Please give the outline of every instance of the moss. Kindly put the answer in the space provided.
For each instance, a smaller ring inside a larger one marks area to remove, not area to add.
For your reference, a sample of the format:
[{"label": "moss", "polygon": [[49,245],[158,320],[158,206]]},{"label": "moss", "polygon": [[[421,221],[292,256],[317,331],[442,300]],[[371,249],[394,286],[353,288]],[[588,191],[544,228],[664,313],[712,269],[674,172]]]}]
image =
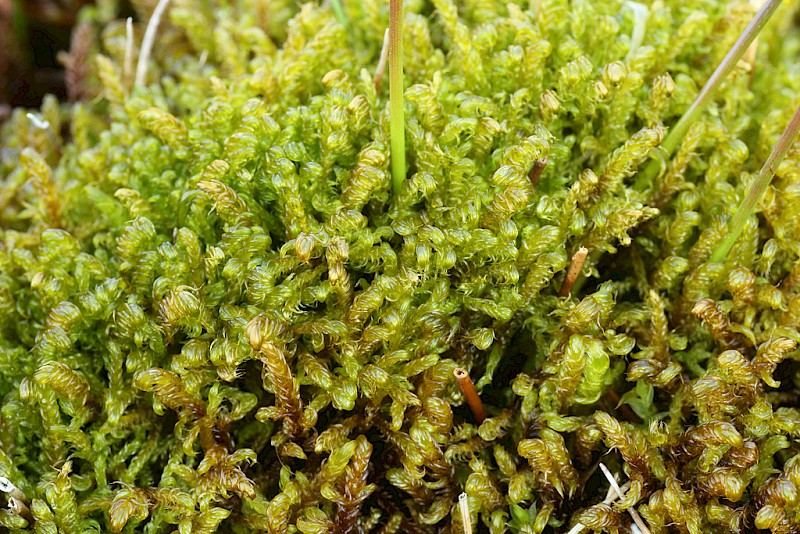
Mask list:
[{"label": "moss", "polygon": [[[464,491],[472,528],[500,532],[630,532],[629,509],[654,532],[795,532],[800,526],[800,366],[800,229],[797,199],[800,153],[795,143],[725,262],[709,261],[737,207],[795,109],[799,93],[797,6],[785,4],[760,36],[754,61],[740,63],[668,159],[657,149],[755,12],[748,2],[691,1],[405,1],[404,94],[407,173],[398,191],[392,191],[389,86],[374,81],[389,18],[389,3],[379,0],[300,5],[276,0],[210,3],[173,0],[160,25],[143,84],[134,84],[124,23],[114,18],[114,2],[83,11],[83,49],[98,52],[88,69],[76,69],[73,94],[90,99],[63,106],[48,98],[40,110],[15,110],[0,133],[0,489],[10,492],[0,525],[14,532],[459,532],[465,521],[457,498]],[[488,416],[478,425],[452,373],[460,368],[471,375]],[[607,499],[599,461],[619,475],[624,497]],[[130,42],[140,42],[153,2],[134,2],[139,13]],[[576,283],[559,296],[572,257],[586,258]],[[645,180],[641,172],[654,157],[663,171]]]}]

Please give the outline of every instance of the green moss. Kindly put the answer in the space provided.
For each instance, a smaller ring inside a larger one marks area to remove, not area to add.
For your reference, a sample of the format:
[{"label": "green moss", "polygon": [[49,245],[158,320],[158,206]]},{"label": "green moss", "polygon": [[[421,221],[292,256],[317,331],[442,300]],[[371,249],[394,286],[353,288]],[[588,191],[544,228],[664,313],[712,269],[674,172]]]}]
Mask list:
[{"label": "green moss", "polygon": [[[798,7],[784,4],[760,37],[755,61],[738,65],[668,160],[657,149],[756,11],[748,2],[498,1],[407,1],[404,6],[406,180],[398,191],[391,189],[389,85],[373,81],[389,18],[389,1],[371,0],[297,5],[280,0],[209,3],[174,0],[160,24],[144,85],[136,85],[125,65],[125,23],[109,19],[114,2],[83,12],[96,29],[98,54],[82,84],[93,99],[67,106],[48,98],[40,110],[16,110],[0,132],[0,473],[21,491],[0,514],[0,525],[13,532],[459,532],[463,525],[457,497],[465,491],[473,530],[499,532],[629,531],[634,508],[653,532],[795,532],[800,526],[800,370],[796,345],[800,338],[800,151],[793,145],[725,262],[709,261],[737,207],[800,101]],[[490,417],[477,425],[452,375],[458,367],[469,370]],[[582,245],[591,251],[570,297],[558,297],[569,260]],[[604,502],[608,485],[596,467],[600,460],[619,476],[626,496],[616,503]],[[141,16],[134,33],[140,41],[153,3],[133,2]],[[664,165],[659,175],[632,184],[653,157]]]}]

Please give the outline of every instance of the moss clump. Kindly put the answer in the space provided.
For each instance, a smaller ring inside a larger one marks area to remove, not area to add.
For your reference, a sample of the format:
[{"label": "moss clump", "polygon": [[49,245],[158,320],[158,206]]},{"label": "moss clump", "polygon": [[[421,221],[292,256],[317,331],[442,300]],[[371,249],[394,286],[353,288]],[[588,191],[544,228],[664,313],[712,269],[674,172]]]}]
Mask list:
[{"label": "moss clump", "polygon": [[[0,512],[0,525],[14,532],[460,532],[459,494],[465,492],[473,528],[502,532],[629,532],[633,509],[652,532],[797,532],[800,527],[800,371],[796,347],[800,329],[800,149],[793,147],[725,263],[709,262],[730,218],[799,102],[797,6],[786,3],[761,37],[757,54],[736,69],[655,179],[633,182],[755,11],[748,2],[666,0],[645,5],[620,1],[408,1],[405,6],[405,118],[408,175],[396,195],[391,188],[388,83],[376,91],[373,79],[389,18],[388,1],[341,2],[345,19],[329,6],[269,0],[217,4],[174,0],[161,23],[144,85],[133,84],[125,30],[109,2],[82,14],[96,30],[94,67],[72,82],[95,98],[66,107],[48,99],[39,112],[16,111],[2,127],[0,146],[0,475],[19,489]],[[470,372],[489,417],[477,425],[452,375],[456,367]],[[558,296],[570,258],[581,246],[590,250],[583,274],[567,297]],[[625,498],[612,503],[597,465],[600,460],[619,476]],[[134,2],[141,15],[130,42],[139,42],[153,3]]]}]

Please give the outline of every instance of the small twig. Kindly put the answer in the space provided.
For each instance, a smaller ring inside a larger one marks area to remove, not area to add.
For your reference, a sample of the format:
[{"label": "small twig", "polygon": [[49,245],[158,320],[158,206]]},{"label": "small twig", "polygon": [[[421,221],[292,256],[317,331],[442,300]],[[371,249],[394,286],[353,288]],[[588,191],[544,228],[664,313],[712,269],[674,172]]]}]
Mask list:
[{"label": "small twig", "polygon": [[534,163],[528,175],[530,181],[533,186],[536,186],[540,178],[542,173],[546,166],[548,162],[548,158],[544,157],[545,158],[540,158],[534,161]]},{"label": "small twig", "polygon": [[129,87],[130,85],[133,72],[133,49],[134,45],[133,40],[134,39],[133,32],[133,24],[132,17],[128,17],[126,21],[126,37],[123,70],[123,79],[125,84]]},{"label": "small twig", "polygon": [[466,370],[462,368],[455,368],[454,375],[458,382],[460,388],[466,399],[471,411],[479,424],[483,422],[486,418],[486,414],[485,409],[472,380]]},{"label": "small twig", "polygon": [[144,36],[137,64],[135,84],[141,86],[146,82],[147,66],[157,30],[163,15],[168,5],[170,0],[159,0],[159,1],[149,21]]},{"label": "small twig", "polygon": [[464,534],[472,534],[472,528],[470,515],[469,510],[468,501],[468,497],[466,493],[462,492],[459,497],[459,508],[463,526],[463,530]]},{"label": "small twig", "polygon": [[[617,494],[615,488],[609,485],[606,496],[603,502],[609,501],[609,503],[618,498],[619,498]],[[615,473],[613,476],[615,481],[619,481],[619,475]],[[599,466],[599,461],[598,464]]]},{"label": "small twig", "polygon": [[[620,499],[624,499],[624,494],[609,470],[602,462],[599,466],[601,470],[609,482],[609,483],[614,489]],[[643,534],[651,534],[651,532],[638,513],[633,507],[627,509],[633,520]]]},{"label": "small twig", "polygon": [[379,91],[381,83],[383,77],[387,66],[389,54],[389,30],[387,29],[384,34],[384,38],[379,60],[374,77],[374,83],[376,91]]},{"label": "small twig", "polygon": [[[609,491],[606,498],[603,502],[606,504],[610,504],[614,502],[619,499],[619,497],[616,492],[613,488],[609,487]],[[627,480],[620,488],[623,494],[627,492],[630,488],[631,483]]]},{"label": "small twig", "polygon": [[571,259],[570,264],[559,294],[560,297],[565,297],[569,295],[578,277],[579,276],[588,253],[588,249],[582,246],[581,246]]}]

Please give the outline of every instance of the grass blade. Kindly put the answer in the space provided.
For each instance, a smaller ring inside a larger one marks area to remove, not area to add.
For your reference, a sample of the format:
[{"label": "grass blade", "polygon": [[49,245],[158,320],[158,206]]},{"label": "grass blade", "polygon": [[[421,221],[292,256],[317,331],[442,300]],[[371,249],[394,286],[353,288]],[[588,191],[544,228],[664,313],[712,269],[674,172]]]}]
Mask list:
[{"label": "grass blade", "polygon": [[399,192],[405,179],[406,171],[405,148],[404,110],[403,91],[403,9],[402,0],[390,0],[389,55],[390,90],[390,132],[392,179],[393,190],[395,194]]},{"label": "grass blade", "polygon": [[[665,154],[668,159],[680,144],[687,131],[696,120],[704,108],[733,69],[777,9],[781,5],[781,0],[768,0],[760,9],[729,51],[702,89],[692,104],[670,131],[660,148]],[[636,181],[637,189],[641,190],[657,176],[661,162],[653,159],[640,174]]]},{"label": "grass blade", "polygon": [[800,128],[800,106],[796,111],[767,160],[761,168],[755,181],[730,222],[726,236],[722,243],[716,248],[711,257],[711,262],[720,262],[724,260],[743,230],[746,220],[752,213],[770,184],[775,172],[791,146]]}]

